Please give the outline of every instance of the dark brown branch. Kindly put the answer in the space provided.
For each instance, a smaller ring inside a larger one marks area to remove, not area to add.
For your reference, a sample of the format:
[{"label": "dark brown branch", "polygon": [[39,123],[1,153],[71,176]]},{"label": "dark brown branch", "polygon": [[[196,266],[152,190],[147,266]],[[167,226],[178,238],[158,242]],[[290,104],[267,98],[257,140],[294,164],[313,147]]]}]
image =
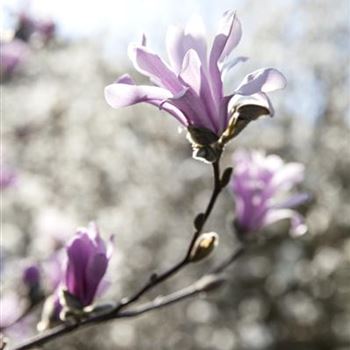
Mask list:
[{"label": "dark brown branch", "polygon": [[242,246],[235,251],[234,251],[232,255],[230,256],[215,268],[212,270],[212,274],[217,274],[221,273],[234,262],[242,255],[245,251],[246,250],[244,246]]},{"label": "dark brown branch", "polygon": [[153,301],[142,304],[132,309],[121,312],[115,315],[109,314],[104,314],[88,319],[84,320],[79,323],[71,324],[62,324],[43,334],[40,334],[23,343],[16,346],[11,350],[25,350],[33,348],[33,347],[42,345],[58,337],[71,332],[75,329],[94,324],[97,324],[115,319],[136,317],[147,312],[162,308],[177,302],[181,301],[197,294],[210,291],[222,285],[224,279],[219,275],[210,274],[203,277],[191,285],[185,288],[165,296],[160,296],[154,299]]},{"label": "dark brown branch", "polygon": [[206,209],[203,215],[203,219],[197,228],[193,236],[186,255],[184,260],[188,260],[190,256],[191,252],[196,240],[199,236],[202,231],[207,220],[211,213],[217,198],[220,193],[222,189],[220,182],[220,157],[218,160],[213,163],[213,171],[214,179],[213,190],[209,201]]},{"label": "dark brown branch", "polygon": [[137,300],[148,291],[172,276],[188,264],[190,263],[190,254],[195,243],[198,237],[202,231],[207,220],[210,215],[215,203],[218,196],[221,190],[220,179],[220,168],[219,164],[220,160],[219,158],[213,165],[213,176],[214,180],[213,189],[211,196],[205,211],[203,219],[201,223],[194,233],[186,254],[183,259],[166,271],[161,274],[152,276],[144,286],[132,296],[128,298],[124,298],[116,308],[113,313],[118,313],[119,311]]},{"label": "dark brown branch", "polygon": [[76,329],[89,324],[95,324],[118,318],[136,316],[151,310],[166,306],[198,293],[205,290],[208,286],[203,285],[200,289],[197,284],[200,280],[191,287],[186,288],[183,290],[172,294],[162,299],[156,299],[150,303],[144,304],[132,310],[122,311],[128,306],[135,302],[148,291],[169,278],[190,263],[190,255],[193,247],[197,239],[202,232],[205,224],[212,211],[218,196],[222,189],[220,175],[220,168],[219,164],[220,158],[213,163],[213,172],[214,182],[211,196],[203,215],[203,219],[196,228],[184,258],[167,270],[161,274],[151,276],[147,283],[131,296],[123,299],[111,310],[101,315],[89,318],[78,323],[60,325],[39,335],[16,347],[12,350],[21,350],[30,349],[36,346],[42,345],[58,337],[68,333]]}]

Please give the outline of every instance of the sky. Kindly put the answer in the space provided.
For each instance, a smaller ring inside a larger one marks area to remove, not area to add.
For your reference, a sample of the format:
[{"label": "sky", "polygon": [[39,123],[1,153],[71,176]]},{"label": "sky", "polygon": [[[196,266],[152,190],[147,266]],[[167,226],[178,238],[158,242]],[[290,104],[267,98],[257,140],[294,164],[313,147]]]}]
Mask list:
[{"label": "sky", "polygon": [[[244,39],[239,46],[243,53],[246,46],[254,36],[251,31],[259,27],[255,21],[270,21],[272,16],[296,5],[304,3],[299,0],[269,0],[268,17],[266,15],[264,6],[256,6],[253,11],[249,11],[252,1],[246,0],[188,0],[184,1],[174,0],[2,0],[2,9],[14,9],[21,6],[32,11],[35,15],[51,17],[57,25],[59,37],[70,40],[79,39],[92,39],[99,44],[105,57],[112,57],[123,62],[127,62],[127,48],[131,41],[139,41],[143,33],[147,34],[148,44],[155,51],[160,53],[164,52],[164,40],[167,28],[173,24],[182,26],[193,16],[200,15],[203,19],[208,33],[214,33],[222,13],[229,9],[236,9],[244,27]],[[323,97],[322,86],[311,71],[302,75],[304,90],[293,89],[296,95],[293,100],[303,101],[307,104],[304,113],[310,119],[318,115],[320,103],[315,103],[316,96]],[[298,14],[292,11],[290,18],[294,23],[299,22],[298,26],[287,25],[288,30],[283,34],[287,40],[294,36],[302,38],[305,22],[298,20]],[[308,86],[312,92],[313,99],[305,99],[304,92]],[[299,101],[299,110],[304,105]],[[283,66],[287,62],[280,62]],[[261,4],[259,0],[255,5]]]},{"label": "sky", "polygon": [[[49,16],[59,23],[61,34],[70,37],[86,37],[103,33],[112,33],[118,36],[123,37],[143,31],[151,31],[152,33],[160,35],[171,21],[175,24],[179,22],[183,22],[190,16],[194,14],[199,14],[203,16],[210,30],[212,26],[225,10],[233,8],[237,9],[242,0],[222,0],[218,2],[210,0],[188,0],[184,1],[164,0],[73,0],[2,0],[3,7],[10,8],[14,8],[19,5],[27,8],[30,7],[36,14],[40,14],[44,16]],[[156,21],[157,26],[153,25]]]}]

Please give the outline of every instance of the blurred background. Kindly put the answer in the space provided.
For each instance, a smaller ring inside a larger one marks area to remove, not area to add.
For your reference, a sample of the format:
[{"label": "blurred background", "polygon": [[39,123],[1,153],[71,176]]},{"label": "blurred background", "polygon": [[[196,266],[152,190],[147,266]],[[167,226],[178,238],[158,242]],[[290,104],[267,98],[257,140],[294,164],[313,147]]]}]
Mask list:
[{"label": "blurred background", "polygon": [[[122,73],[129,72],[139,81],[145,81],[132,68],[127,55],[127,46],[146,32],[149,46],[164,54],[166,28],[172,24],[184,25],[193,15],[202,15],[207,28],[208,39],[212,38],[221,15],[227,9],[236,9],[243,26],[243,37],[234,54],[251,57],[248,62],[239,66],[226,77],[225,88],[231,92],[246,74],[261,67],[272,66],[282,71],[288,79],[288,88],[271,96],[277,113],[274,118],[262,118],[251,124],[225,150],[224,164],[230,166],[233,150],[240,148],[256,148],[281,155],[286,161],[300,161],[306,165],[306,179],[302,189],[311,193],[313,200],[302,208],[309,228],[309,234],[295,241],[288,236],[287,222],[272,227],[272,237],[251,250],[229,270],[229,284],[206,298],[197,298],[127,321],[111,323],[79,331],[49,344],[44,349],[182,349],[341,350],[350,349],[350,96],[349,52],[350,2],[346,0],[330,1],[254,0],[191,0],[181,3],[169,0],[119,1],[106,0],[92,1],[10,1],[2,0],[1,67],[1,186],[2,190],[1,265],[1,326],[6,327],[27,307],[26,290],[22,280],[23,269],[32,263],[40,265],[42,289],[48,294],[54,283],[51,274],[58,249],[74,234],[75,228],[96,220],[106,239],[111,232],[115,234],[115,251],[108,274],[109,287],[100,299],[118,299],[132,292],[146,280],[151,272],[163,270],[180,259],[191,237],[193,217],[206,205],[211,189],[211,168],[207,165],[192,159],[190,146],[175,120],[157,109],[144,105],[117,110],[110,108],[104,100],[103,89]],[[233,202],[230,193],[223,193],[205,229],[220,232],[220,246],[209,260],[190,267],[158,289],[150,296],[173,291],[189,284],[237,245],[232,234]],[[36,332],[35,326],[40,318],[40,306],[18,324],[4,330],[13,345]],[[22,28],[18,40],[11,41],[11,31]],[[36,24],[28,27],[29,18]]]}]

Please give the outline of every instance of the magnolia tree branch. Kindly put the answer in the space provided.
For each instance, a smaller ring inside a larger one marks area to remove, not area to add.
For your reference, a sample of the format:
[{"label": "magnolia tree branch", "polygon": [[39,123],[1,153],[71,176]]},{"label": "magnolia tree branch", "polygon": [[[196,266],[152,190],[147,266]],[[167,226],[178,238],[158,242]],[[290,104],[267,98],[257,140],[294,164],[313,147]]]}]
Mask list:
[{"label": "magnolia tree branch", "polygon": [[190,243],[186,254],[180,261],[170,268],[164,272],[160,274],[153,274],[142,288],[130,297],[122,299],[121,303],[116,307],[115,312],[119,312],[123,308],[132,303],[136,301],[143,295],[148,291],[172,276],[184,267],[190,263],[190,255],[196,241],[196,240],[201,233],[207,220],[210,215],[215,203],[218,196],[222,189],[220,181],[220,176],[219,159],[213,165],[213,175],[214,181],[212,193],[209,201],[205,210],[204,214],[199,214],[203,219],[195,226],[197,226]]},{"label": "magnolia tree branch", "polygon": [[112,320],[136,317],[145,313],[162,308],[169,305],[179,302],[188,298],[202,293],[211,291],[221,286],[225,281],[225,280],[221,273],[233,263],[241,254],[244,250],[240,249],[235,252],[230,257],[217,267],[217,269],[220,273],[213,273],[204,276],[189,286],[180,290],[165,296],[158,296],[152,301],[134,307],[129,310],[121,311],[114,313],[109,312],[100,314],[82,321],[73,323],[66,323],[58,326],[42,334],[35,336],[27,341],[12,348],[12,350],[23,350],[30,349],[37,346],[43,345],[76,329],[85,327],[89,325],[95,325]]},{"label": "magnolia tree branch", "polygon": [[191,253],[195,245],[196,241],[202,232],[206,222],[210,215],[221,191],[226,185],[231,174],[231,169],[226,169],[221,179],[219,162],[220,158],[212,164],[213,168],[213,188],[211,196],[204,212],[197,215],[194,221],[195,231],[191,240],[185,256],[176,264],[161,274],[153,274],[145,284],[140,289],[130,296],[121,300],[118,304],[111,306],[107,309],[96,315],[91,315],[87,318],[79,321],[67,322],[36,336],[22,344],[15,347],[11,350],[23,350],[28,349],[45,344],[50,341],[74,330],[90,324],[96,324],[114,319],[138,316],[149,311],[154,310],[169,305],[218,286],[223,281],[220,274],[240,256],[243,250],[240,250],[236,252],[214,270],[212,274],[205,276],[190,286],[174,293],[163,297],[158,297],[152,301],[124,311],[124,309],[134,303],[147,292],[172,276],[187,265],[191,263]]}]

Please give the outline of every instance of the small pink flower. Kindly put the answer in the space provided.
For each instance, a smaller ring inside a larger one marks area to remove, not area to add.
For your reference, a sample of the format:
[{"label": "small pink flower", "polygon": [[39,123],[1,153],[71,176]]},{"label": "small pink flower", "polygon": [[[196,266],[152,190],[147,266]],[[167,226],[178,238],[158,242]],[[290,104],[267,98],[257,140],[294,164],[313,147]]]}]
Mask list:
[{"label": "small pink flower", "polygon": [[239,234],[247,234],[259,231],[266,226],[282,219],[290,219],[291,223],[290,231],[292,235],[298,236],[304,234],[307,229],[302,216],[291,208],[303,203],[310,197],[304,193],[288,194],[294,185],[301,182],[304,178],[304,166],[299,163],[284,163],[282,159],[276,155],[270,155],[266,156],[264,153],[257,151],[248,152],[244,151],[237,151],[234,156],[234,170],[230,185],[230,188],[233,194],[236,206],[235,219],[235,225]]},{"label": "small pink flower", "polygon": [[74,295],[80,302],[84,306],[90,305],[93,301],[101,281],[107,269],[112,250],[111,245],[106,246],[106,244],[101,238],[96,224],[91,224],[87,229],[83,228],[78,230],[75,236],[71,239],[66,248],[67,254],[67,265],[64,274],[64,285],[70,294]]}]

